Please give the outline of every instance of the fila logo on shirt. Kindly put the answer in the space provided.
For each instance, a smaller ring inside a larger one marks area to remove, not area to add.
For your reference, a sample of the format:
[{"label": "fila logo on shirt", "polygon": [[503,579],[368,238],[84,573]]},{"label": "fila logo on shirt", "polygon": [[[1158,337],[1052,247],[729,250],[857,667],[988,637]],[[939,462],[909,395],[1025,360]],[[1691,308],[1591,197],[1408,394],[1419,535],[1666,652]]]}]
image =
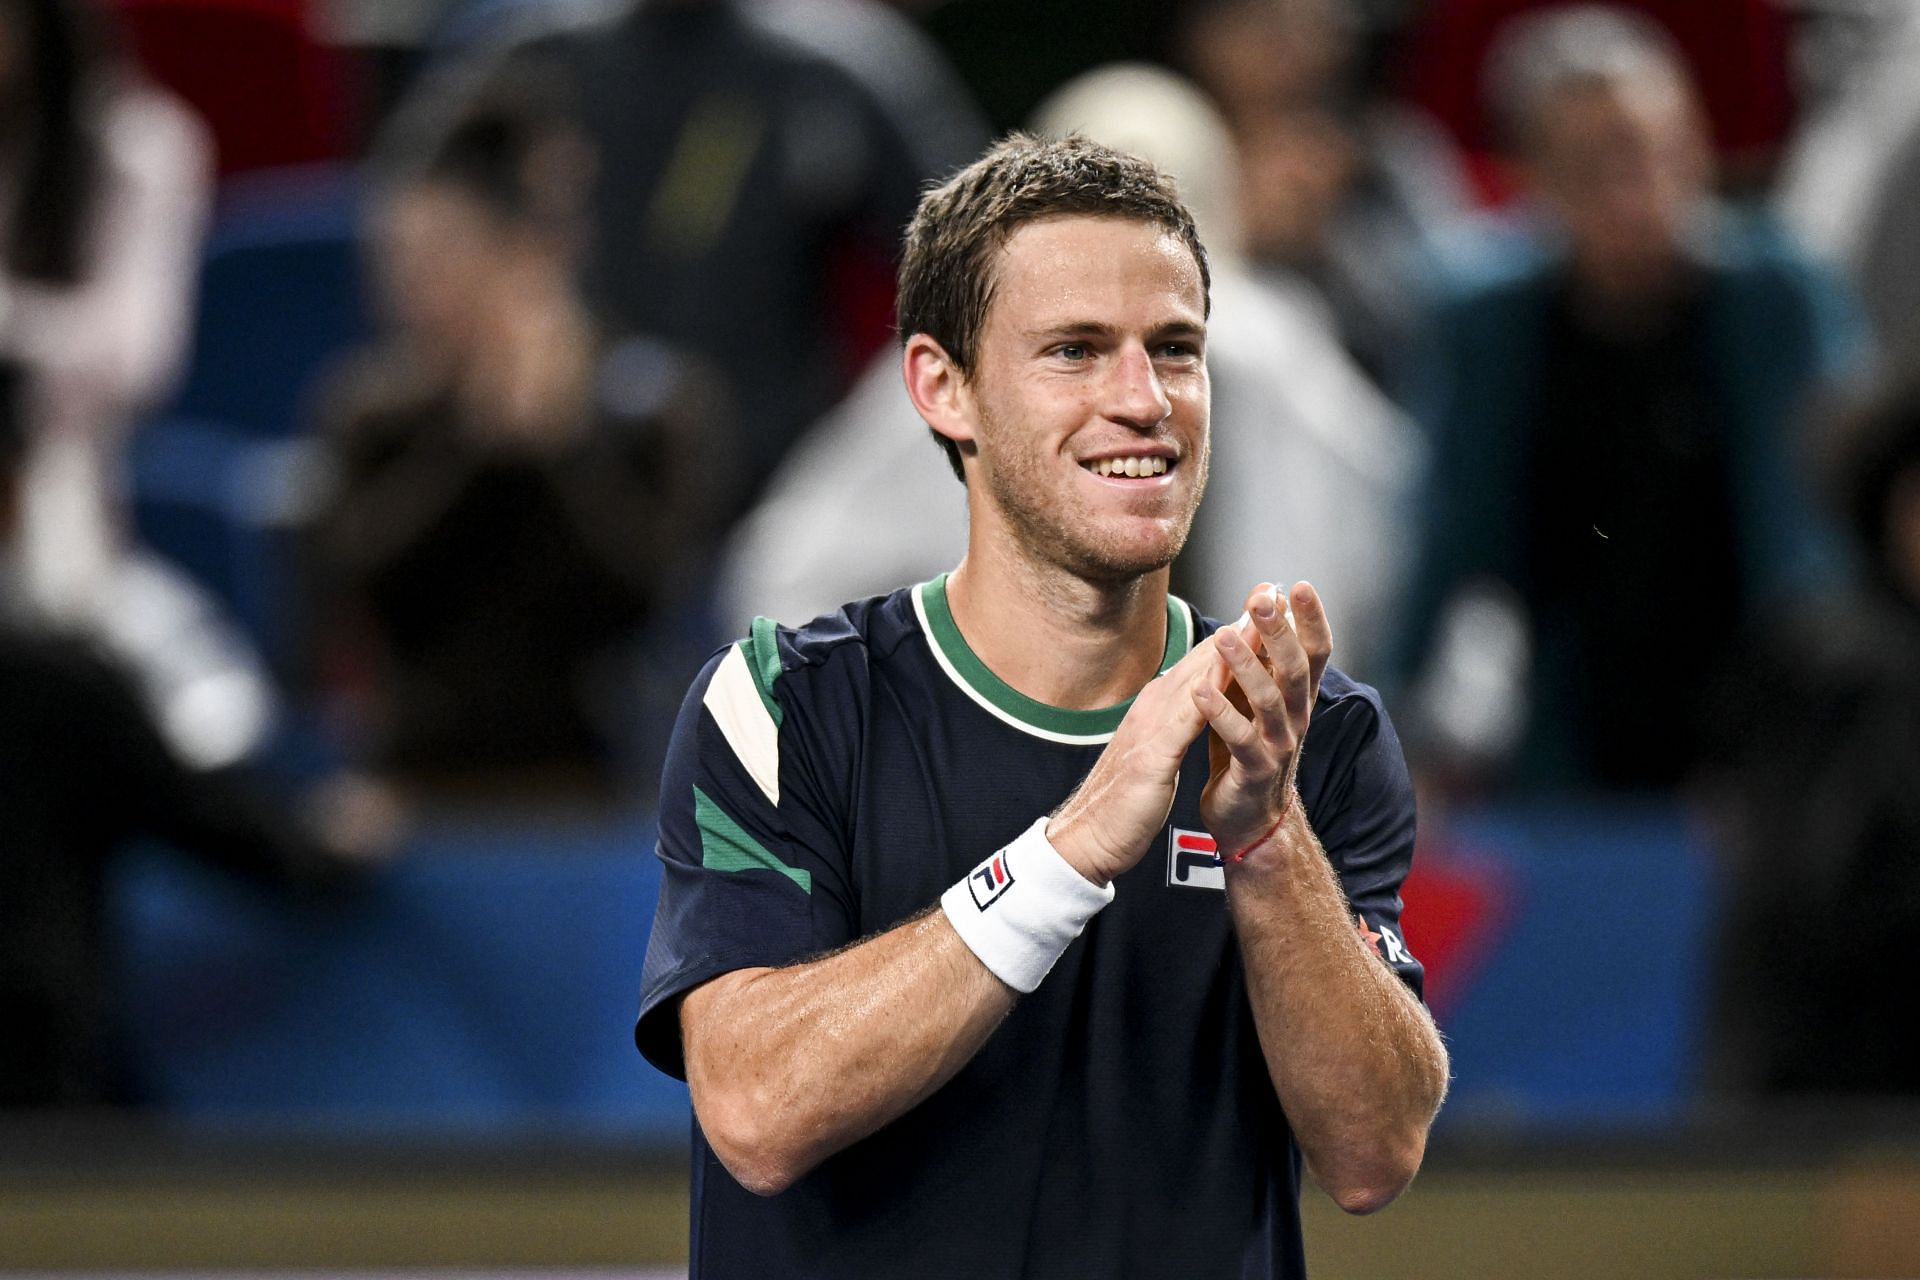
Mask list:
[{"label": "fila logo on shirt", "polygon": [[1013,884],[1013,878],[1004,848],[984,861],[971,872],[968,879],[968,887],[977,908],[983,912]]},{"label": "fila logo on shirt", "polygon": [[1168,886],[1223,891],[1225,886],[1224,870],[1216,840],[1206,832],[1175,827],[1170,829],[1167,871]]}]

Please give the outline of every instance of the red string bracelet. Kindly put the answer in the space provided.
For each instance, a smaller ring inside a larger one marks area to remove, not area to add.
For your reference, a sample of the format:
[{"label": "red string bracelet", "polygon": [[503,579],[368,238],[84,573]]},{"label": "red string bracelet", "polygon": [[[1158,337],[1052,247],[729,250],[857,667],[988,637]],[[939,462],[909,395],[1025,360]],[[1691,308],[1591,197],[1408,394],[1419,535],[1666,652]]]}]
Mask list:
[{"label": "red string bracelet", "polygon": [[1226,864],[1238,864],[1255,849],[1269,840],[1285,821],[1291,810],[1291,801],[1279,818],[1262,834],[1237,852],[1224,859]]}]

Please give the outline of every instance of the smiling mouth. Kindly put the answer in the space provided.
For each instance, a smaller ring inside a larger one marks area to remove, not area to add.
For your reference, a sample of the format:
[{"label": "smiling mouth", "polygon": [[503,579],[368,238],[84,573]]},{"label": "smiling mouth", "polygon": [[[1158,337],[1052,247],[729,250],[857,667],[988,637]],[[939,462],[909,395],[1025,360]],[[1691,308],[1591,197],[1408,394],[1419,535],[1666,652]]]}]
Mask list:
[{"label": "smiling mouth", "polygon": [[1081,464],[1083,468],[1099,476],[1110,478],[1149,478],[1165,474],[1172,465],[1171,460],[1159,456],[1135,457],[1101,459]]}]

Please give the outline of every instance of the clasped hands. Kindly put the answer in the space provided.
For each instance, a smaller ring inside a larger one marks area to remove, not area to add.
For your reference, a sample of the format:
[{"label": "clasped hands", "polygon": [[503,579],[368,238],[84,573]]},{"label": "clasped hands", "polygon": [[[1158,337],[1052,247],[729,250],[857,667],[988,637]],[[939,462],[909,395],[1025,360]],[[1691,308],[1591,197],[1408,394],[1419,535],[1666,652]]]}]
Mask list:
[{"label": "clasped hands", "polygon": [[1226,859],[1260,843],[1292,815],[1298,758],[1332,646],[1325,610],[1311,585],[1300,581],[1283,598],[1271,584],[1262,583],[1247,596],[1245,621],[1221,628],[1143,689],[1090,773],[1048,824],[1047,837],[1062,856],[1096,884],[1105,884],[1140,861],[1166,822],[1177,790],[1180,765],[1196,734],[1209,729],[1210,776],[1201,797],[1202,818]]}]

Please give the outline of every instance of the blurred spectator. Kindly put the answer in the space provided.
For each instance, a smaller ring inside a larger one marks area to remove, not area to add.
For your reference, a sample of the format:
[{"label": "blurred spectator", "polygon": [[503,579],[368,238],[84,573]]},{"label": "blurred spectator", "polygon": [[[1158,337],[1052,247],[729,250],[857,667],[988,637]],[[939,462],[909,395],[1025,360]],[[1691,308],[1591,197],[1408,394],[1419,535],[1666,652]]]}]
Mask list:
[{"label": "blurred spectator", "polygon": [[330,605],[334,673],[359,671],[369,760],[381,773],[432,796],[610,798],[620,782],[624,731],[615,723],[628,653],[645,623],[680,608],[730,505],[734,470],[729,416],[712,378],[662,344],[642,338],[611,340],[594,325],[575,286],[575,256],[589,156],[544,80],[501,82],[446,134],[439,150],[385,193],[375,221],[376,274],[390,317],[390,334],[343,373],[331,394],[325,434],[337,466],[337,490],[319,518],[316,545]]},{"label": "blurred spectator", "polygon": [[716,624],[741,635],[757,613],[797,626],[851,601],[892,590],[884,584],[923,581],[956,563],[965,551],[968,527],[963,494],[940,452],[930,442],[905,390],[898,358],[891,349],[874,358],[850,394],[801,437],[769,481],[759,502],[737,523],[727,541],[717,577]]},{"label": "blurred spectator", "polygon": [[[393,145],[400,152],[433,134],[476,86],[533,68],[572,90],[574,115],[597,156],[591,201],[592,227],[580,273],[591,305],[615,331],[653,333],[703,356],[725,375],[739,401],[748,489],[756,489],[800,431],[843,393],[867,357],[887,341],[891,256],[923,182],[972,158],[979,140],[966,105],[947,94],[937,73],[879,87],[871,74],[877,61],[844,35],[851,23],[873,25],[869,0],[813,0],[796,19],[785,4],[733,0],[651,0],[593,8],[555,6],[546,28],[452,70],[406,114]],[[921,49],[903,23],[886,27],[912,53]]]},{"label": "blurred spectator", "polygon": [[1340,342],[1378,386],[1397,394],[1409,373],[1406,357],[1421,332],[1442,242],[1471,207],[1457,155],[1449,139],[1425,117],[1371,95],[1359,59],[1359,19],[1352,0],[1199,0],[1187,10],[1178,42],[1183,63],[1224,112],[1241,151],[1246,252],[1262,270],[1310,284]]},{"label": "blurred spectator", "polygon": [[[77,636],[23,622],[0,607],[0,831],[6,832],[0,877],[0,1024],[6,1028],[6,1050],[0,1053],[0,1108],[92,1104],[121,1100],[111,1046],[113,1015],[108,976],[111,939],[105,933],[106,868],[114,853],[135,836],[161,839],[230,870],[308,886],[328,883],[355,864],[265,803],[233,772],[193,770],[177,759],[120,669]],[[17,534],[23,468],[28,452],[20,407],[27,388],[21,367],[0,359],[0,551],[11,547]],[[345,783],[329,792],[328,821],[356,822],[360,797]],[[0,606],[18,584],[0,581]]]},{"label": "blurred spectator", "polygon": [[[1213,452],[1209,494],[1187,550],[1176,566],[1177,586],[1208,612],[1230,616],[1255,581],[1309,577],[1320,588],[1338,632],[1344,669],[1362,669],[1378,652],[1384,616],[1397,586],[1392,549],[1404,542],[1402,501],[1419,468],[1419,446],[1410,424],[1373,389],[1322,327],[1311,303],[1252,276],[1241,251],[1236,154],[1225,125],[1202,94],[1170,71],[1125,63],[1079,76],[1040,106],[1034,126],[1056,136],[1075,131],[1144,156],[1175,175],[1209,249],[1213,286],[1207,353],[1213,385]],[[794,624],[894,582],[934,576],[965,551],[965,497],[906,397],[896,355],[876,359],[854,394],[807,436],[733,539],[722,576],[722,623],[742,627],[754,608]],[[1274,477],[1286,477],[1288,501],[1273,501]]]},{"label": "blurred spectator", "polygon": [[[1752,193],[1764,189],[1792,125],[1794,108],[1788,18],[1776,0],[1620,0],[1621,6],[1659,24],[1674,41],[1696,91],[1719,163],[1717,171],[1731,193]],[[1431,0],[1408,34],[1405,51],[1406,85],[1412,101],[1435,117],[1464,151],[1483,199],[1501,202],[1514,191],[1501,162],[1500,111],[1484,93],[1492,50],[1504,39],[1508,23],[1568,6],[1567,0]]]},{"label": "blurred spectator", "polygon": [[1860,38],[1868,51],[1845,69],[1843,84],[1796,139],[1783,171],[1779,202],[1784,215],[1810,245],[1848,273],[1860,292],[1875,338],[1883,350],[1898,355],[1920,351],[1920,220],[1912,216],[1920,189],[1920,10],[1905,4],[1867,10],[1861,21],[1872,21]]},{"label": "blurred spectator", "polygon": [[96,634],[130,664],[174,747],[201,765],[230,764],[258,747],[270,723],[271,699],[259,662],[202,592],[169,566],[131,546],[120,504],[124,445],[137,415],[165,395],[182,361],[212,168],[205,130],[175,99],[142,82],[124,60],[106,50],[91,9],[79,0],[0,0],[0,352],[20,363],[28,380],[17,605]]},{"label": "blurred spectator", "polygon": [[1901,143],[1920,116],[1920,78],[1911,74],[1920,51],[1920,9],[1905,3],[1849,3],[1844,0],[1799,0],[1806,30],[1796,44],[1808,80],[1801,122],[1782,162],[1776,200],[1782,214],[1809,249],[1838,263],[1854,262]]},{"label": "blurred spectator", "polygon": [[137,81],[129,68],[102,53],[96,21],[78,0],[0,0],[0,198],[5,211],[0,280],[0,347],[33,370],[35,406],[30,415],[25,540],[29,584],[36,597],[70,616],[85,609],[118,547],[116,516],[110,501],[121,447],[136,410],[155,402],[177,372],[200,236],[205,223],[210,159],[204,129],[171,98]]},{"label": "blurred spectator", "polygon": [[1497,245],[1491,283],[1469,290],[1442,320],[1443,382],[1432,412],[1433,461],[1421,564],[1413,579],[1407,650],[1423,674],[1409,720],[1428,767],[1480,769],[1519,738],[1510,781],[1523,788],[1670,786],[1695,759],[1701,692],[1761,610],[1829,579],[1831,546],[1796,467],[1796,413],[1849,356],[1848,311],[1831,283],[1767,224],[1714,206],[1711,149],[1683,65],[1660,29],[1632,13],[1580,7],[1518,22],[1496,56],[1494,88],[1541,222],[1542,248]]},{"label": "blurred spectator", "polygon": [[1728,809],[1733,860],[1724,879],[1730,899],[1719,958],[1718,1015],[1710,1057],[1716,1084],[1740,1094],[1920,1093],[1920,1061],[1890,1028],[1909,1018],[1913,998],[1904,974],[1866,938],[1908,938],[1920,929],[1920,595],[1920,380],[1910,375],[1854,417],[1834,449],[1836,491],[1868,569],[1861,592],[1838,608],[1807,608],[1804,591],[1783,596],[1766,648],[1729,683],[1712,776]]}]

